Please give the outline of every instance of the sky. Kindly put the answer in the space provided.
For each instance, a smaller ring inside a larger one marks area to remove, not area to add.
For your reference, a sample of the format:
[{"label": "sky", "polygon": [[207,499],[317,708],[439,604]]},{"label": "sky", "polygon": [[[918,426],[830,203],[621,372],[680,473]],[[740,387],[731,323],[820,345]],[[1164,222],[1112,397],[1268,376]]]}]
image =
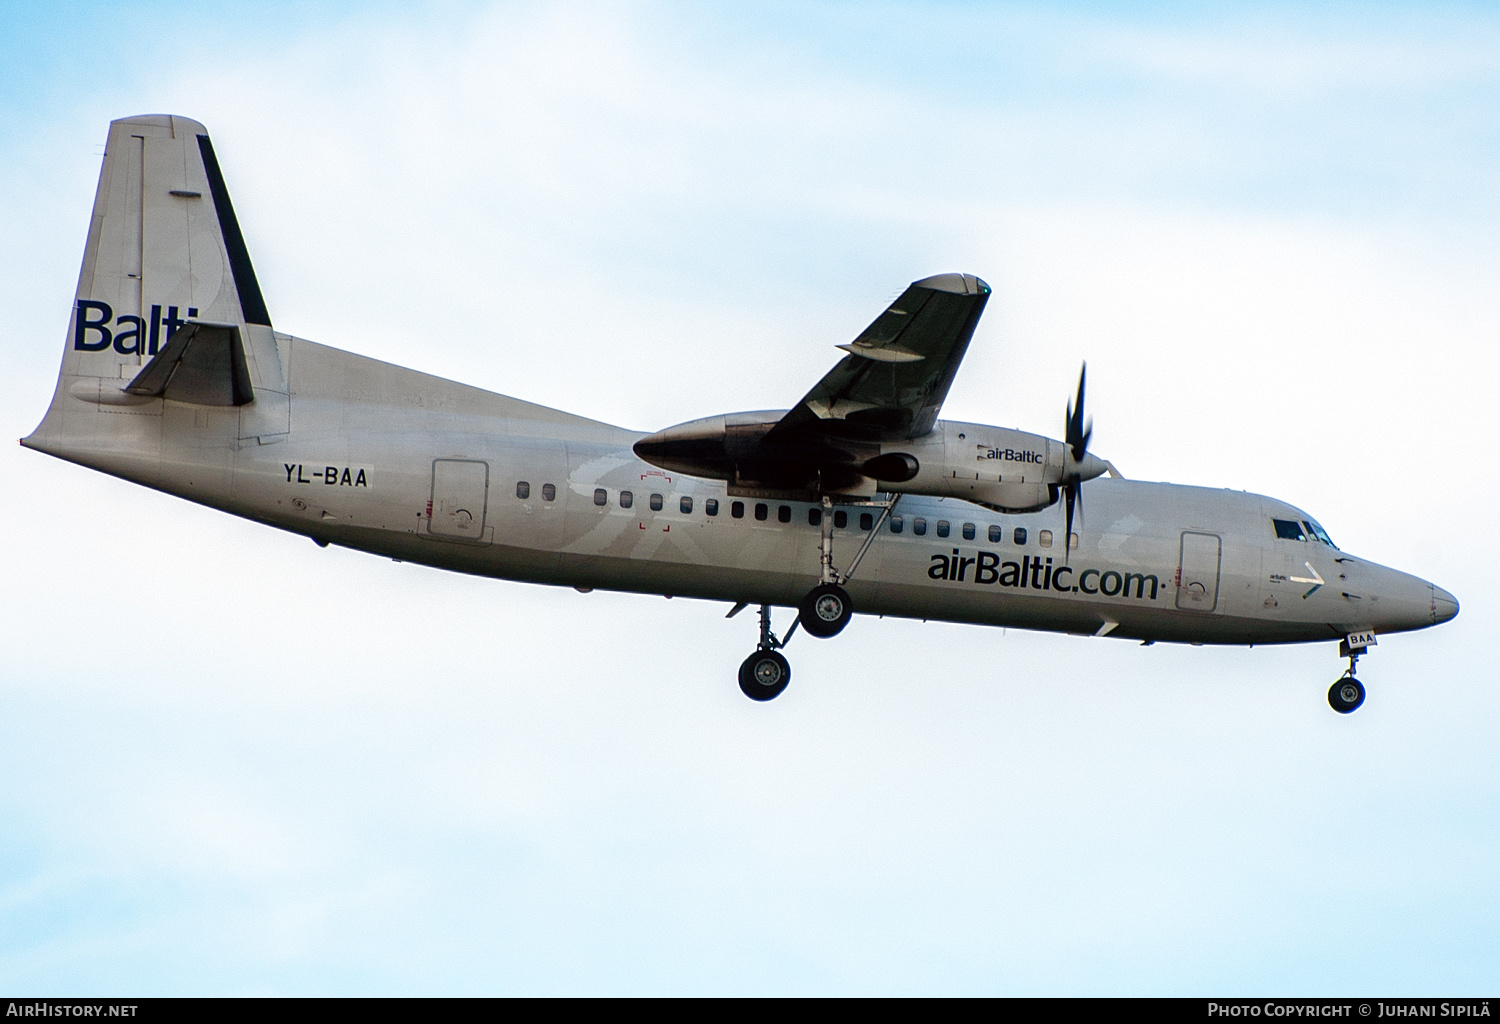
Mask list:
[{"label": "sky", "polygon": [[1491,5],[1129,4],[231,3],[73,3],[0,8],[0,415],[17,438],[39,422],[54,386],[108,121],[135,113],[182,113],[208,125],[277,328],[311,339],[643,431],[721,412],[790,406],[907,282],[939,272],[976,272],[995,290],[943,415],[1061,436],[1067,400],[1087,359],[1095,450],[1128,476],[1270,493],[1311,511],[1344,549],[1437,582],[1463,604],[1452,624],[1383,640],[1360,665],[1370,698],[1354,716],[1334,715],[1324,693],[1343,668],[1332,645],[1214,649],[858,617],[836,641],[795,640],[791,688],[765,706],[743,699],[733,674],[755,642],[753,619],[706,602],[560,590],[458,576],[307,542],[19,448],[0,455],[0,934],[0,991],[20,994],[502,994],[1486,995],[1500,982],[1500,705],[1485,624],[1497,603],[1497,484],[1485,468],[1500,329],[1500,17]]}]

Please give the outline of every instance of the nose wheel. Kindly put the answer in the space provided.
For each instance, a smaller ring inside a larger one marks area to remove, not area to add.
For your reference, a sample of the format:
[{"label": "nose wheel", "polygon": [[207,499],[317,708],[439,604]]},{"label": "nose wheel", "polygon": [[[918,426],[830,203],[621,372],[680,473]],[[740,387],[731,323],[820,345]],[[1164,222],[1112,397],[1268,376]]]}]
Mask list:
[{"label": "nose wheel", "polygon": [[1366,691],[1363,685],[1355,676],[1356,664],[1362,649],[1349,650],[1346,643],[1343,650],[1347,652],[1349,659],[1349,667],[1344,676],[1333,683],[1328,692],[1328,701],[1331,708],[1341,714],[1350,714],[1359,708],[1366,699]]},{"label": "nose wheel", "polygon": [[1366,692],[1362,684],[1351,675],[1347,675],[1335,682],[1328,691],[1328,700],[1332,709],[1342,714],[1350,714],[1360,707],[1365,700]]}]

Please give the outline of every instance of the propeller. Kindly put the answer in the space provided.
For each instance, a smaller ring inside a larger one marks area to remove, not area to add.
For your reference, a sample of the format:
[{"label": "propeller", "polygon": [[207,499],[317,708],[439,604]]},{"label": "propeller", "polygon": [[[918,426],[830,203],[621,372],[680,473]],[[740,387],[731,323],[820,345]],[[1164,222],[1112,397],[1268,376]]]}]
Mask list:
[{"label": "propeller", "polygon": [[1065,440],[1071,460],[1065,459],[1063,485],[1065,498],[1066,532],[1064,540],[1064,560],[1066,565],[1072,545],[1072,527],[1075,515],[1075,505],[1080,522],[1083,514],[1081,484],[1083,480],[1081,469],[1087,454],[1087,448],[1092,432],[1092,423],[1084,419],[1086,367],[1085,361],[1080,373],[1076,402],[1070,402],[1068,407]]}]

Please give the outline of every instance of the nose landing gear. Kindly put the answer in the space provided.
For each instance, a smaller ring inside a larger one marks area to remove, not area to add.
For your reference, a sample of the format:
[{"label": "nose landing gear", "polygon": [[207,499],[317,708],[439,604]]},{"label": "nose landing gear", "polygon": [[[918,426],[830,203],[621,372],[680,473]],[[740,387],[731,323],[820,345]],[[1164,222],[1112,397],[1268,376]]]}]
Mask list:
[{"label": "nose landing gear", "polygon": [[1346,640],[1341,646],[1341,654],[1345,654],[1349,659],[1349,667],[1344,676],[1333,683],[1328,692],[1328,701],[1331,708],[1342,714],[1350,714],[1362,705],[1366,697],[1365,687],[1355,677],[1357,660],[1364,651],[1364,647],[1352,648]]}]

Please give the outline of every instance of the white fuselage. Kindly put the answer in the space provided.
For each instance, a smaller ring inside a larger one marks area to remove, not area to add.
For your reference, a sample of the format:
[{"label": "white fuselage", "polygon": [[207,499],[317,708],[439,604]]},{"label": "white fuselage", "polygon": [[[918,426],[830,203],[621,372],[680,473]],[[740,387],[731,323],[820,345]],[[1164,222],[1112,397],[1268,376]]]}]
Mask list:
[{"label": "white fuselage", "polygon": [[[47,419],[25,443],[54,455],[317,540],[466,573],[546,584],[795,606],[819,578],[819,527],[810,523],[811,503],[730,496],[724,483],[669,473],[643,462],[631,450],[643,435],[283,335],[275,335],[290,394],[290,416],[268,425],[263,410],[190,406],[164,399],[121,406],[90,401],[89,389],[64,381]],[[874,539],[847,588],[858,612],[1166,641],[1245,644],[1335,640],[1355,630],[1390,632],[1425,627],[1457,612],[1450,596],[1421,579],[1358,559],[1319,541],[1277,538],[1271,520],[1310,518],[1284,502],[1241,492],[1100,478],[1084,485],[1086,518],[1075,524],[1077,547],[1067,552],[1061,507],[1008,516],[960,499],[904,495]],[[846,567],[868,536],[860,517],[879,522],[879,507],[839,504],[834,561]]]}]

